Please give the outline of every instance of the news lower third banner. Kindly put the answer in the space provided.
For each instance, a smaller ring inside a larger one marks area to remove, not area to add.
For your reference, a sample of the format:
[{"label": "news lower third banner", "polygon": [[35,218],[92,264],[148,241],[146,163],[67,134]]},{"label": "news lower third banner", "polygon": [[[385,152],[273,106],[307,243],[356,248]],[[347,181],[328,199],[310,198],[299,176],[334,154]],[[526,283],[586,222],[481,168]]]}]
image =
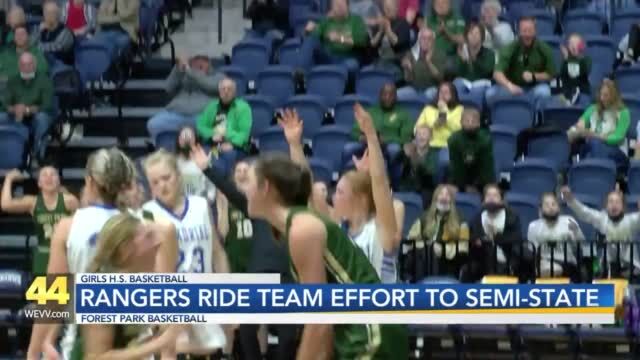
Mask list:
[{"label": "news lower third banner", "polygon": [[[270,324],[283,323],[290,324],[321,323],[340,324],[373,323],[423,324],[613,324],[615,308],[614,286],[605,284],[527,285],[433,284],[361,285],[357,284],[307,285],[280,284],[278,275],[260,274],[76,274],[73,289],[67,294],[72,313],[71,320],[81,324],[150,324],[171,323]],[[65,296],[49,291],[46,295],[65,300]]]}]

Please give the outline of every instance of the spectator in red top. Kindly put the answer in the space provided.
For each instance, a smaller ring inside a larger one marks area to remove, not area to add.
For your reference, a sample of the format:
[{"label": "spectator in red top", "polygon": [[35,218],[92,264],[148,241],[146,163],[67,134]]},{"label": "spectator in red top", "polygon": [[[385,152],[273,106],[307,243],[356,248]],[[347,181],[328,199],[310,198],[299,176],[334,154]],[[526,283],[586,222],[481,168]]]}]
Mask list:
[{"label": "spectator in red top", "polygon": [[397,5],[398,3],[398,17],[406,20],[410,25],[414,26],[415,22],[419,9],[419,0],[398,0]]},{"label": "spectator in red top", "polygon": [[64,0],[61,6],[61,21],[73,32],[76,37],[82,37],[89,36],[95,32],[96,26],[96,8],[84,0]]}]

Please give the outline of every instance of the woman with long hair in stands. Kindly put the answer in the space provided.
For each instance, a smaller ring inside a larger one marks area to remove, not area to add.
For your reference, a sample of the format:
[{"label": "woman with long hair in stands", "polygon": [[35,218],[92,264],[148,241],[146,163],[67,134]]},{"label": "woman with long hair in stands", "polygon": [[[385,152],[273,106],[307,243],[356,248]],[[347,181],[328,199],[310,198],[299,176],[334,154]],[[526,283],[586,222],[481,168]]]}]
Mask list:
[{"label": "woman with long hair in stands", "polygon": [[[143,205],[143,210],[151,214],[154,219],[163,219],[170,222],[175,226],[178,235],[179,253],[176,270],[175,264],[171,272],[192,273],[210,273],[214,272],[223,273],[229,272],[229,264],[224,250],[217,235],[210,210],[208,201],[202,196],[188,196],[184,194],[181,175],[178,168],[176,157],[172,154],[164,150],[159,150],[145,158],[144,167],[154,199]],[[207,355],[213,353],[227,344],[225,334],[221,326],[217,324],[200,324],[188,327],[188,342],[194,346],[186,352],[190,354]]]},{"label": "woman with long hair in stands", "polygon": [[[262,155],[251,167],[246,191],[249,215],[267,220],[288,248],[290,256],[292,274],[299,283],[312,284],[332,283],[379,284],[378,273],[369,260],[336,223],[308,208],[312,191],[312,177],[308,167],[295,163],[287,155]],[[318,359],[351,359],[362,358],[385,359],[395,358],[404,359],[408,357],[408,349],[406,328],[401,325],[347,325],[309,324],[304,326],[300,345],[297,352],[297,359],[313,358]],[[283,124],[287,138],[293,139],[301,137],[302,127],[298,118],[290,112],[286,112]],[[361,107],[357,107],[356,115],[362,129],[369,130],[373,128],[371,117]]]},{"label": "woman with long hair in stands", "polygon": [[[120,149],[99,149],[90,155],[87,162],[83,197],[89,206],[78,210],[72,217],[62,218],[56,226],[51,237],[51,247],[47,273],[52,274],[81,273],[86,271],[96,252],[96,239],[103,225],[113,216],[119,213],[118,207],[119,195],[131,185],[135,175],[135,168],[133,163]],[[39,359],[45,344],[51,345],[56,341],[59,328],[56,324],[34,324],[28,352],[28,359]],[[76,340],[76,325],[69,325],[61,342],[61,348],[64,358],[69,358],[72,349]]]},{"label": "woman with long hair in stands", "polygon": [[37,195],[25,195],[21,197],[14,197],[12,193],[12,186],[14,182],[23,180],[24,178],[19,170],[15,169],[6,174],[2,190],[2,198],[0,202],[3,211],[10,214],[30,214],[33,218],[36,236],[38,241],[37,246],[33,249],[32,262],[32,274],[42,274],[46,273],[52,234],[54,227],[59,220],[73,213],[79,206],[79,201],[74,195],[65,191],[61,186],[58,170],[52,166],[44,166],[39,170],[37,183],[39,191]]},{"label": "woman with long hair in stands", "polygon": [[[370,121],[358,121],[367,128],[360,127],[366,139],[368,147],[361,160],[353,157],[357,170],[347,171],[339,180],[333,199],[333,220],[337,222],[346,221],[348,235],[366,254],[383,283],[393,283],[397,282],[396,253],[399,246],[401,235],[398,231],[393,200],[383,156],[376,130]],[[284,128],[286,137],[290,147],[292,160],[304,166],[308,167],[303,151],[300,132],[302,127],[302,123],[295,112],[286,111],[281,124]],[[369,119],[370,115],[358,104],[355,108],[356,115],[361,119]],[[313,205],[317,210],[328,209],[326,205],[321,202]],[[314,196],[314,200],[322,199],[322,196]]]}]

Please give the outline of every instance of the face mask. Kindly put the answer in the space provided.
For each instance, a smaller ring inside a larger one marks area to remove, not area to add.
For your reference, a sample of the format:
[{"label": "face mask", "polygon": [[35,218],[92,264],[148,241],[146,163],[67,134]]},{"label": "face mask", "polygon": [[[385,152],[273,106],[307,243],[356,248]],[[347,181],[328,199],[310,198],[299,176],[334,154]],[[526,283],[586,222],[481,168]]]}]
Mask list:
[{"label": "face mask", "polygon": [[504,205],[502,204],[490,202],[491,203],[485,203],[484,206],[483,206],[486,211],[492,214],[494,214],[503,209],[504,207]]},{"label": "face mask", "polygon": [[21,72],[20,74],[22,79],[25,80],[30,80],[34,78],[35,78],[35,72],[27,73]]},{"label": "face mask", "polygon": [[188,145],[182,145],[184,146],[179,146],[178,151],[180,154],[186,157],[190,157],[189,156],[191,152],[191,147]]},{"label": "face mask", "polygon": [[543,212],[542,216],[546,221],[553,222],[557,221],[557,220],[559,217],[559,213],[546,214],[544,213]]},{"label": "face mask", "polygon": [[473,138],[472,139],[477,137],[478,131],[479,129],[477,128],[473,128],[475,129],[465,129],[464,132],[469,138]]},{"label": "face mask", "polygon": [[624,212],[622,212],[618,215],[614,215],[616,216],[609,215],[609,219],[613,222],[615,223],[619,223],[624,217],[625,216]]},{"label": "face mask", "polygon": [[446,203],[439,203],[439,201],[436,205],[436,207],[437,211],[442,213],[450,211],[450,204]]}]

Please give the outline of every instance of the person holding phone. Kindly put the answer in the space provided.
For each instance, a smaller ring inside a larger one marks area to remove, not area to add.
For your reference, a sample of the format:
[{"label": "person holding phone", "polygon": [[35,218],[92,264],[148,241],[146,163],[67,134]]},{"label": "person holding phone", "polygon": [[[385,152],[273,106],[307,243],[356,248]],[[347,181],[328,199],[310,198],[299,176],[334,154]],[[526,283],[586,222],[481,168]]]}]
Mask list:
[{"label": "person holding phone", "polygon": [[415,127],[415,129],[423,125],[427,125],[431,131],[431,140],[429,146],[435,152],[448,147],[447,142],[450,136],[455,132],[461,129],[461,121],[464,108],[460,103],[457,91],[451,82],[444,82],[439,86],[436,100],[431,104],[426,106],[419,117]]}]

